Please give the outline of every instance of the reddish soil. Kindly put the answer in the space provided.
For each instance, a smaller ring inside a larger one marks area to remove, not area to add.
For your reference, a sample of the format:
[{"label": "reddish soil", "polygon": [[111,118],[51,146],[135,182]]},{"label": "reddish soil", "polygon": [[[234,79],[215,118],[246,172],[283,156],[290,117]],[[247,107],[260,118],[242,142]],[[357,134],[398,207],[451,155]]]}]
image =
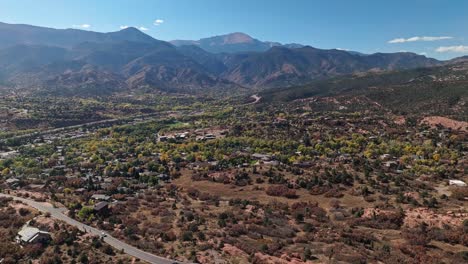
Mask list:
[{"label": "reddish soil", "polygon": [[468,122],[454,120],[449,118],[437,116],[428,116],[430,117],[425,117],[421,122],[421,123],[425,123],[433,127],[437,126],[435,125],[440,125],[444,127],[462,131],[467,132],[468,132]]},{"label": "reddish soil", "polygon": [[464,212],[457,212],[449,211],[445,213],[437,213],[431,210],[424,208],[417,208],[415,209],[409,209],[405,211],[406,216],[404,221],[404,225],[410,227],[415,227],[419,226],[423,222],[432,227],[437,227],[441,228],[445,225],[454,226],[458,226],[462,225],[463,221],[468,218],[468,213]]},{"label": "reddish soil", "polygon": [[255,253],[255,263],[268,264],[272,263],[277,264],[304,264],[313,263],[309,261],[304,262],[298,257],[293,257],[285,255],[282,255],[280,258],[278,257],[271,256],[260,253]]}]

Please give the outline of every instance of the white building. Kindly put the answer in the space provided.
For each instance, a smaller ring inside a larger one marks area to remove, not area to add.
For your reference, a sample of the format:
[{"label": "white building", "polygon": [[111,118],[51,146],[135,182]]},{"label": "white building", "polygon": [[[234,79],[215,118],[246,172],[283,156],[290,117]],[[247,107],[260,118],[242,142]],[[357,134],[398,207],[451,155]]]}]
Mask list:
[{"label": "white building", "polygon": [[468,185],[464,182],[460,180],[449,180],[449,185],[452,186],[464,187]]},{"label": "white building", "polygon": [[7,152],[0,152],[0,159],[8,159],[16,157],[19,153],[18,151],[9,151]]}]

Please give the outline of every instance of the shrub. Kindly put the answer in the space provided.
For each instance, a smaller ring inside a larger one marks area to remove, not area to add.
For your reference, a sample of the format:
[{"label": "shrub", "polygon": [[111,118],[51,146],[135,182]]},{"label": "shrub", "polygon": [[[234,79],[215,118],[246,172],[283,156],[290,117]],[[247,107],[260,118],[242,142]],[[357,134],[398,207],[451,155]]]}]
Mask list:
[{"label": "shrub", "polygon": [[294,199],[298,197],[295,190],[287,188],[286,186],[282,185],[275,185],[273,186],[269,186],[266,191],[266,194],[272,196],[282,196],[290,199]]},{"label": "shrub", "polygon": [[183,232],[182,236],[182,240],[185,241],[192,241],[193,239],[193,233],[189,231],[185,231],[187,232]]},{"label": "shrub", "polygon": [[468,188],[453,188],[452,192],[451,197],[452,198],[459,200],[463,200],[466,197],[468,197]]},{"label": "shrub", "polygon": [[30,212],[28,209],[24,208],[20,208],[19,210],[19,214],[22,216],[25,216],[31,213]]}]

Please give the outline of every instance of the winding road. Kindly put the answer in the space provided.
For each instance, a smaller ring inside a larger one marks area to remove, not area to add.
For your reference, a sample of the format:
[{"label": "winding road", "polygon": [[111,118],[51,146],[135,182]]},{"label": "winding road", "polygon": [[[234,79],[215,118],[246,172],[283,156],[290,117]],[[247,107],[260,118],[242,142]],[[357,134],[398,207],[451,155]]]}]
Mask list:
[{"label": "winding road", "polygon": [[81,230],[92,234],[97,236],[101,236],[105,233],[104,241],[111,246],[119,251],[123,249],[125,253],[141,260],[146,261],[150,263],[161,264],[165,264],[180,263],[178,262],[161,257],[152,254],[141,250],[117,239],[102,231],[90,226],[84,224],[71,218],[63,213],[68,209],[64,208],[54,208],[51,204],[47,203],[42,203],[27,199],[7,194],[0,193],[0,197],[4,197],[11,198],[15,200],[20,201],[42,212],[49,213],[51,217],[65,222],[70,225],[74,226]]}]

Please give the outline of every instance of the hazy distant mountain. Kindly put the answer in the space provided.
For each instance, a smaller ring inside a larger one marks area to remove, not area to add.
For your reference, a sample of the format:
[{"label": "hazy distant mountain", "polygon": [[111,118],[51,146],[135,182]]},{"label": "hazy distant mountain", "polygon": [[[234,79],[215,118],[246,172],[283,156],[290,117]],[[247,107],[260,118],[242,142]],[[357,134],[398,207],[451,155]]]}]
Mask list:
[{"label": "hazy distant mountain", "polygon": [[329,50],[318,49],[298,44],[283,45],[273,42],[262,42],[242,33],[237,33],[189,42],[180,41],[174,44],[191,44],[177,47],[169,43],[155,39],[134,28],[128,28],[117,32],[101,33],[72,29],[62,30],[23,25],[13,25],[0,23],[0,84],[18,89],[37,89],[53,93],[62,94],[106,94],[127,89],[157,89],[167,91],[196,93],[215,90],[238,89],[242,87],[253,87],[258,88],[288,86],[303,84],[313,80],[359,72],[417,68],[439,65],[443,63],[439,61],[412,53],[378,53],[369,55],[333,49]]},{"label": "hazy distant mountain", "polygon": [[130,27],[117,32],[103,33],[74,29],[56,29],[18,24],[8,24],[0,22],[0,48],[5,47],[22,44],[29,45],[40,45],[70,48],[78,44],[85,42],[110,43],[120,41],[128,41],[150,43],[156,42],[158,41],[134,28]]},{"label": "hazy distant mountain", "polygon": [[91,95],[94,88],[95,96],[125,89],[134,89],[145,87],[174,92],[196,92],[202,89],[223,89],[227,87],[237,87],[233,83],[219,78],[193,59],[180,53],[171,45],[159,45],[135,42],[101,43],[102,44],[86,42],[71,49],[43,46],[16,46],[0,50],[0,79],[5,83],[9,83],[19,88],[43,88],[58,94],[70,94],[74,91],[81,95]]},{"label": "hazy distant mountain", "polygon": [[185,45],[176,48],[181,53],[193,59],[203,66],[209,71],[214,74],[220,74],[224,72],[227,68],[225,64],[222,61],[220,57],[214,54],[208,52],[194,45]]},{"label": "hazy distant mountain", "polygon": [[291,44],[286,44],[282,45],[283,47],[292,49],[301,48],[305,46],[305,45],[300,44],[296,43],[289,43]]},{"label": "hazy distant mountain", "polygon": [[228,81],[220,79],[202,64],[179,51],[170,43],[154,39],[134,28],[128,28],[117,32],[103,33],[71,29],[63,30],[24,25],[13,25],[0,23],[0,81],[18,89],[27,89],[32,88],[60,94],[66,94],[95,95],[106,94],[124,89],[136,89],[140,87],[147,87],[169,91],[195,92],[200,89],[220,89],[237,86]]},{"label": "hazy distant mountain", "polygon": [[223,35],[200,39],[195,41],[193,40],[175,40],[170,42],[176,46],[193,45],[198,46],[206,51],[214,53],[225,53],[248,52],[248,51],[261,52],[266,51],[272,47],[281,45],[280,43],[274,42],[263,42],[252,37],[244,33],[238,32],[234,33]]},{"label": "hazy distant mountain", "polygon": [[378,53],[366,56],[358,55],[354,55],[348,52],[340,50],[326,50],[318,49],[307,46],[306,47],[295,49],[290,49],[283,47],[275,47],[263,53],[249,53],[226,55],[223,60],[228,69],[222,75],[222,77],[231,81],[247,86],[287,86],[300,84],[314,79],[323,78],[352,73],[374,70],[380,71],[398,69],[407,69],[421,67],[426,67],[440,65],[442,62],[412,53]]}]

